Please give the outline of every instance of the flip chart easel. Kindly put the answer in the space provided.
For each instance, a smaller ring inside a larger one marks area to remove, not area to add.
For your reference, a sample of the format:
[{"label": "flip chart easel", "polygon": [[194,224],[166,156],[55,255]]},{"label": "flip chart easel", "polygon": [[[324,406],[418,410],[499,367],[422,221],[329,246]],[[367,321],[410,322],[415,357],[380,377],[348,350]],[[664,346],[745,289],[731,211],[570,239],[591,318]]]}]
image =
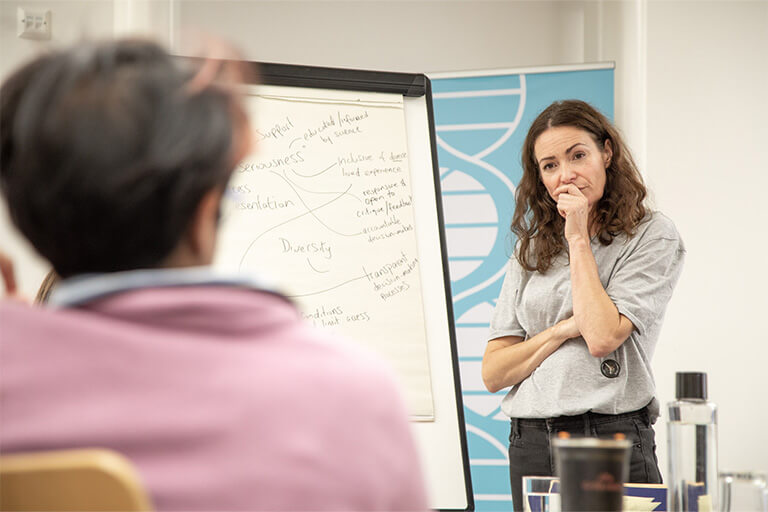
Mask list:
[{"label": "flip chart easel", "polygon": [[274,278],[279,288],[296,302],[306,320],[370,347],[391,362],[403,388],[423,462],[432,508],[451,510],[474,510],[472,495],[445,244],[430,83],[425,75],[258,63],[259,85],[248,88],[248,108],[254,123],[255,151],[239,164],[228,187],[216,265],[223,268],[256,271]]}]

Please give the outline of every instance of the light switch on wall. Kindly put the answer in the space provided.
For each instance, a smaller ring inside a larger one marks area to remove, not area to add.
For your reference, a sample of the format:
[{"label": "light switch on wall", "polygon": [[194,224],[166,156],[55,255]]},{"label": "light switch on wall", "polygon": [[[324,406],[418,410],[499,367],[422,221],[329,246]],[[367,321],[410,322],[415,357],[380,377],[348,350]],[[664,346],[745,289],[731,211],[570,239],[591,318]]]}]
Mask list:
[{"label": "light switch on wall", "polygon": [[17,36],[21,38],[42,40],[51,38],[51,11],[46,9],[26,9],[18,6],[17,11]]}]

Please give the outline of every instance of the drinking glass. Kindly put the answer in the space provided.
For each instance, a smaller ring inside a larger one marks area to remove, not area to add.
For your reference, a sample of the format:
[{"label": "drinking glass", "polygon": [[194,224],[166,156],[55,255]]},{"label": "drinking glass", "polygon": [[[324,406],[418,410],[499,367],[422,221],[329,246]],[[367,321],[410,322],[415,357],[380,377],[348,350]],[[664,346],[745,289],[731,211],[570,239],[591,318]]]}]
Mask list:
[{"label": "drinking glass", "polygon": [[534,476],[523,476],[522,481],[524,508],[524,512],[560,512],[560,498],[558,486],[558,480],[556,477]]},{"label": "drinking glass", "polygon": [[583,512],[587,511],[614,512],[621,512],[623,505],[623,484],[628,480],[631,442],[625,439],[571,438],[553,438],[556,473],[561,482],[561,509],[565,512]]},{"label": "drinking glass", "polygon": [[749,511],[768,512],[768,486],[765,472],[751,471],[720,471],[719,476],[719,496],[721,512],[734,512]]}]

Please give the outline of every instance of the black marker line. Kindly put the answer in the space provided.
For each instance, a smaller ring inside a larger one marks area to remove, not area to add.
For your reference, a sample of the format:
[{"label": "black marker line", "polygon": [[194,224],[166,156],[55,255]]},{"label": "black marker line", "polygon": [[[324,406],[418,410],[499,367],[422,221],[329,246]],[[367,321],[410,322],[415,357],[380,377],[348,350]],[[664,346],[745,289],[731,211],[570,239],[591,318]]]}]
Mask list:
[{"label": "black marker line", "polygon": [[327,273],[330,271],[328,270],[322,271],[315,268],[311,263],[310,259],[307,256],[307,262],[311,269],[316,272],[319,273]]},{"label": "black marker line", "polygon": [[[335,230],[328,225],[316,215],[314,214],[314,210],[309,208],[301,196],[296,190],[290,181],[286,178],[273,171],[269,171],[284,180],[293,191],[296,195],[298,199],[304,206],[308,211],[321,225],[325,227],[330,231],[338,235],[348,237],[353,237],[362,234],[362,232],[360,232],[349,234],[343,233]],[[347,192],[351,189],[352,185],[350,184],[348,188],[337,197],[338,198],[347,195]]]},{"label": "black marker line", "polygon": [[[283,169],[283,176],[285,180],[300,190],[305,191],[309,193],[320,194],[346,194],[358,200],[362,204],[364,203],[360,198],[353,194],[347,192],[331,191],[318,191],[310,190],[306,188],[302,187],[291,180],[287,176]],[[350,189],[348,187],[347,191]]]},{"label": "black marker line", "polygon": [[335,162],[325,169],[315,174],[305,175],[301,174],[297,172],[293,169],[291,169],[293,173],[300,177],[305,178],[309,178],[318,176],[326,172],[335,166],[338,165],[338,162]]},{"label": "black marker line", "polygon": [[335,289],[360,279],[366,278],[368,276],[364,275],[349,280],[337,285],[327,289],[314,292],[296,295],[285,295],[290,298],[303,297],[324,293]]}]

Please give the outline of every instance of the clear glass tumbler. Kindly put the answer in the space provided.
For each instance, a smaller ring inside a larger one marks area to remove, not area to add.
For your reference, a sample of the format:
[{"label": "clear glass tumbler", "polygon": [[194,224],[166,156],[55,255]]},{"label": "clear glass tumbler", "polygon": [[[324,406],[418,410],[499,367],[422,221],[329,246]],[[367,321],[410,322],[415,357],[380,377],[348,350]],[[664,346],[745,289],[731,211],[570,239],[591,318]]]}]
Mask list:
[{"label": "clear glass tumbler", "polygon": [[720,471],[719,476],[719,492],[720,512],[736,512],[749,511],[768,512],[768,489],[766,473],[755,471]]},{"label": "clear glass tumbler", "polygon": [[560,512],[561,509],[560,504],[559,483],[557,477],[531,476],[522,476],[522,485],[524,505],[525,512]]}]

